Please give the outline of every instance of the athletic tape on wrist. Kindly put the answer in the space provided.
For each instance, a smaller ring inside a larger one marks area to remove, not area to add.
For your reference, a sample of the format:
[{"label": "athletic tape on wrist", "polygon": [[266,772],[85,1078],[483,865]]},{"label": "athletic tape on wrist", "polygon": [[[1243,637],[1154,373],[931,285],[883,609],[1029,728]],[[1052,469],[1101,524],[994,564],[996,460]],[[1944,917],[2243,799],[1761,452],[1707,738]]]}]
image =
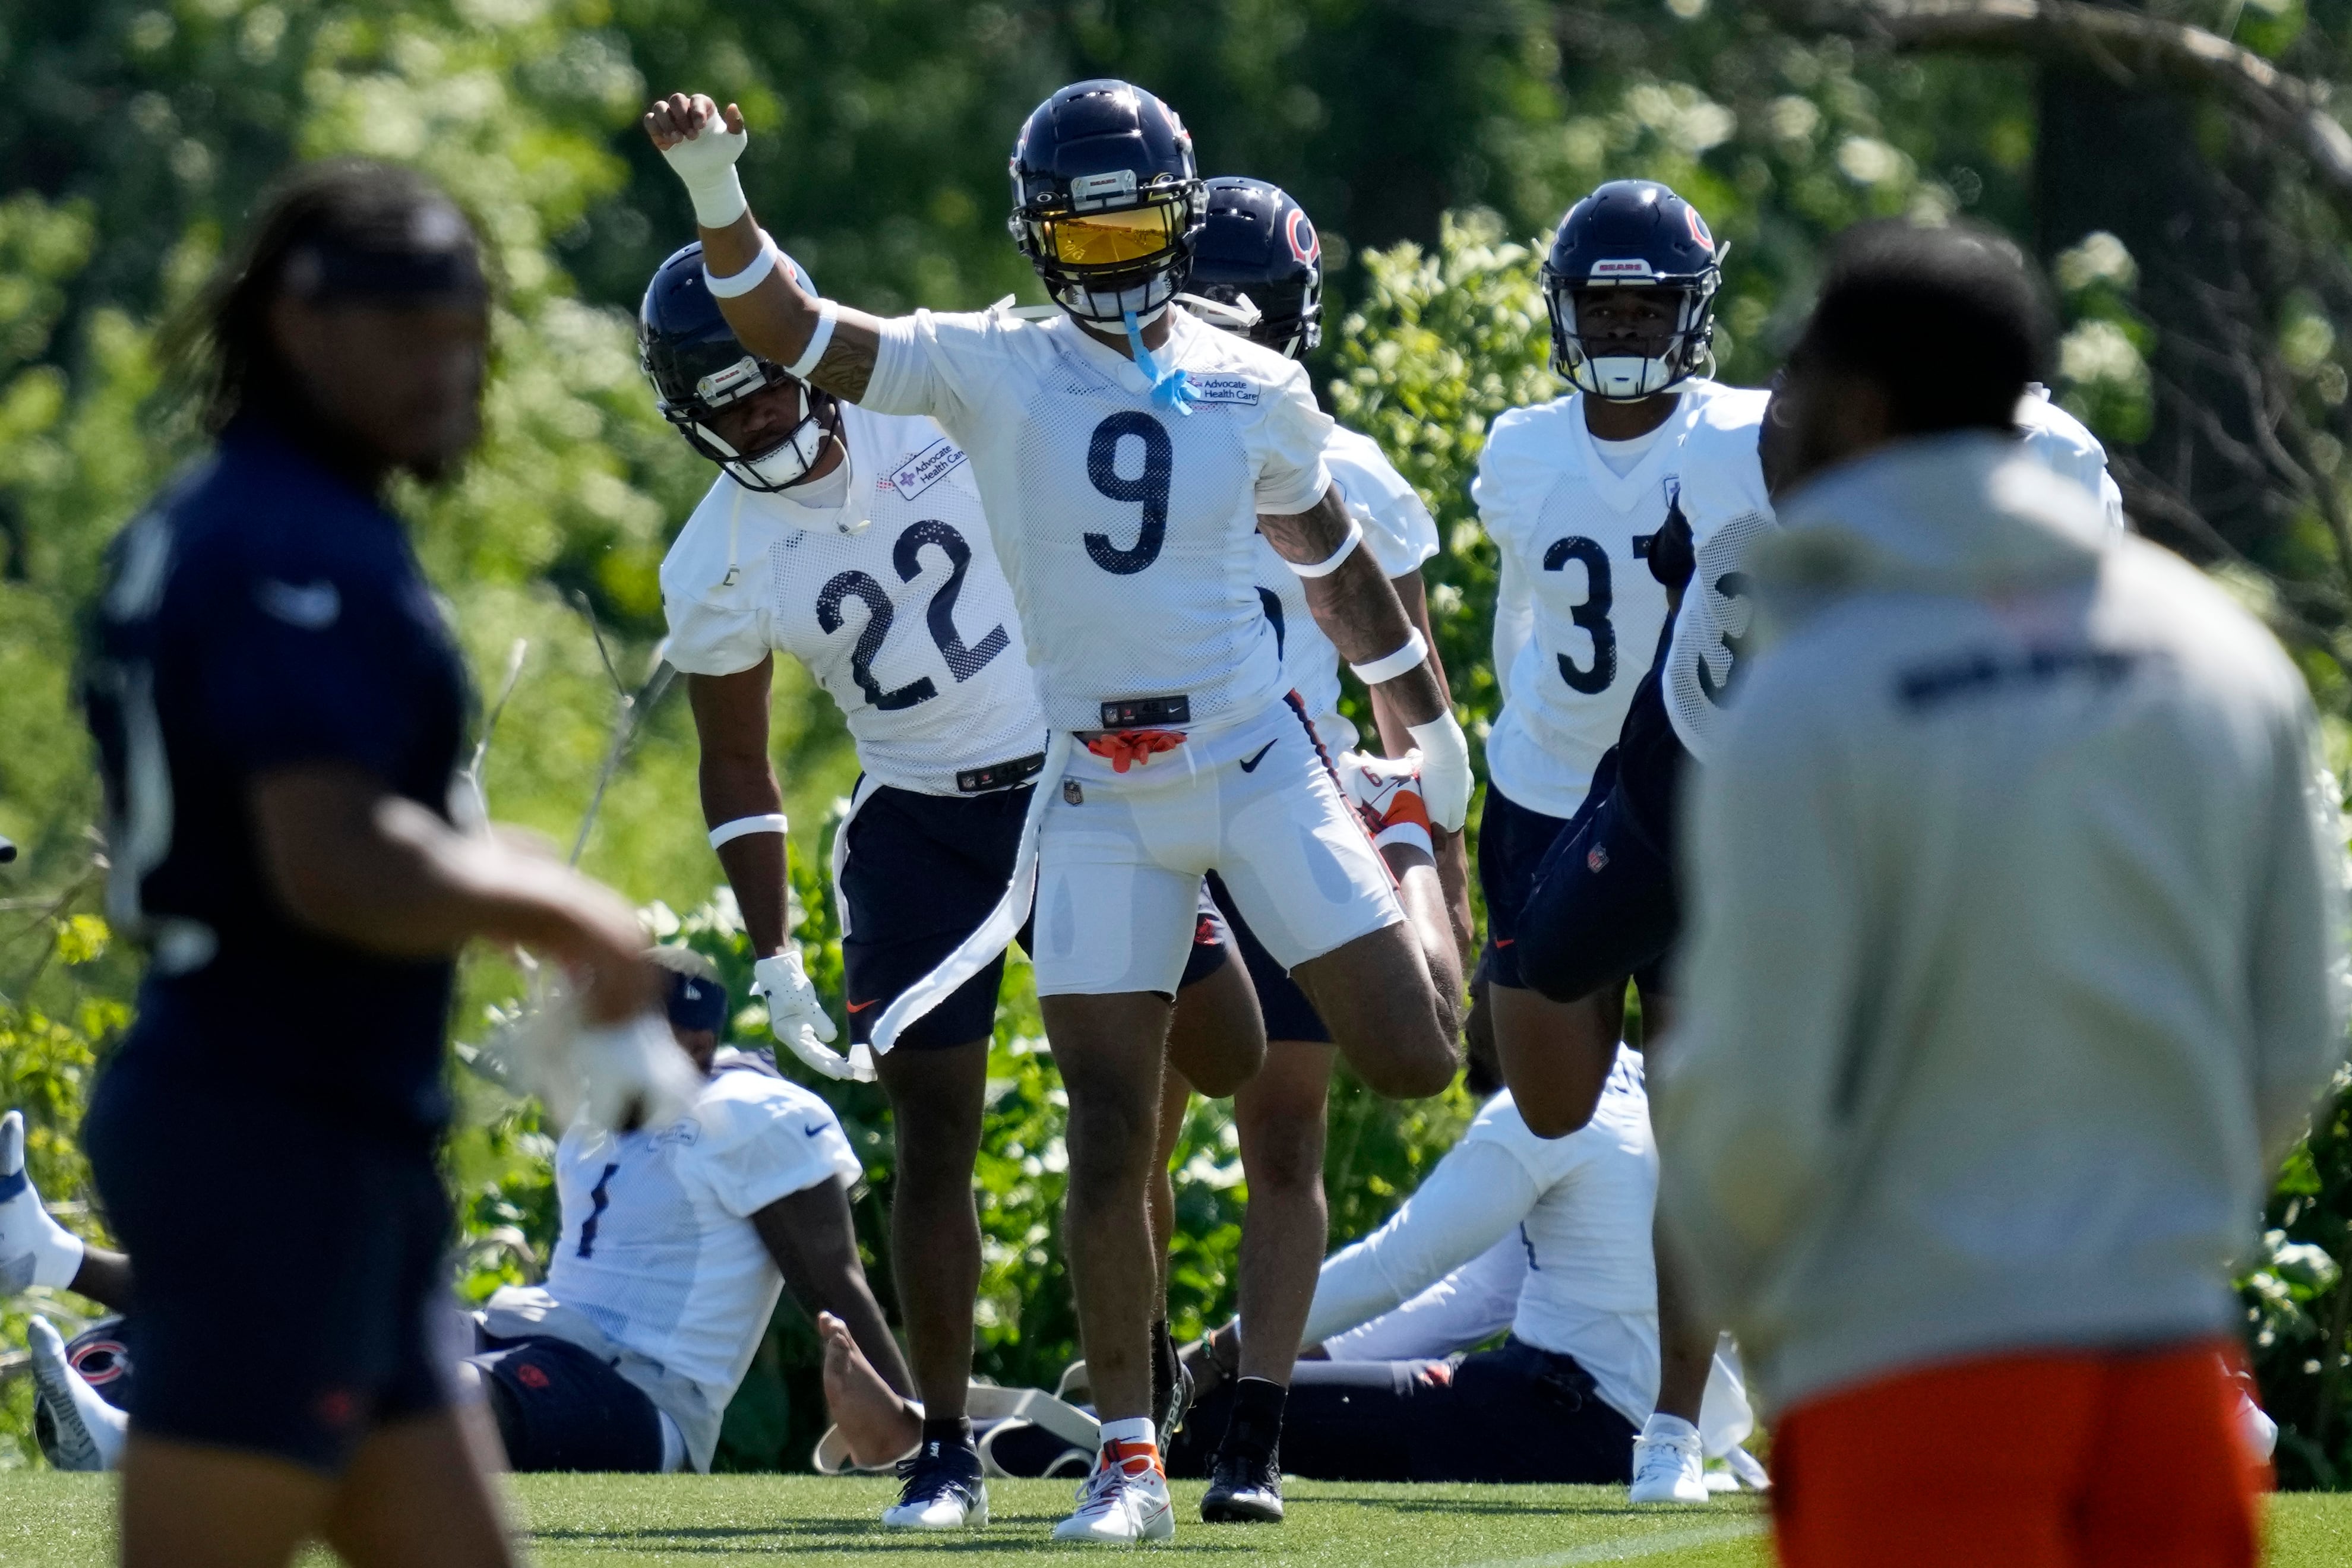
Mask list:
[{"label": "athletic tape on wrist", "polygon": [[1348,532],[1335,551],[1322,562],[1304,564],[1286,562],[1291,571],[1300,578],[1310,579],[1325,577],[1337,571],[1363,542],[1363,531],[1360,521],[1350,514]]},{"label": "athletic tape on wrist", "polygon": [[819,300],[817,325],[801,356],[786,369],[786,374],[796,379],[804,380],[812,374],[821,361],[834,333],[838,309],[830,298]]},{"label": "athletic tape on wrist", "polygon": [[710,830],[709,836],[709,845],[715,849],[734,839],[756,834],[770,833],[782,835],[788,832],[788,818],[783,813],[774,813],[746,816],[731,820]]},{"label": "athletic tape on wrist", "polygon": [[740,272],[722,278],[713,275],[706,263],[703,272],[707,289],[715,298],[725,299],[738,298],[751,291],[776,268],[782,258],[782,251],[765,232],[761,231],[760,254],[751,264]]},{"label": "athletic tape on wrist", "polygon": [[698,226],[718,231],[730,226],[748,210],[748,204],[743,195],[737,172],[731,164],[725,170],[723,177],[708,184],[688,187]]},{"label": "athletic tape on wrist", "polygon": [[1382,683],[1402,675],[1423,663],[1427,656],[1427,645],[1420,630],[1415,628],[1411,631],[1407,643],[1388,656],[1361,664],[1350,664],[1349,668],[1368,686]]}]

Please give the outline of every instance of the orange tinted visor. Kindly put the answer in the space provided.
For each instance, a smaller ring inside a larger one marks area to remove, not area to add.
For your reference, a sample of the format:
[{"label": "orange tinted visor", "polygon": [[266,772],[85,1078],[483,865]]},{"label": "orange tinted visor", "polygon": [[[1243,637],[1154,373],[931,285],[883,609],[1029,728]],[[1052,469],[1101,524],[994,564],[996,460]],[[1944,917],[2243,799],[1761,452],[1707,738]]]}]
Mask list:
[{"label": "orange tinted visor", "polygon": [[1142,261],[1169,250],[1176,241],[1175,225],[1182,207],[1180,202],[1162,202],[1112,213],[1061,216],[1039,222],[1043,252],[1055,262],[1076,267],[1106,267]]}]

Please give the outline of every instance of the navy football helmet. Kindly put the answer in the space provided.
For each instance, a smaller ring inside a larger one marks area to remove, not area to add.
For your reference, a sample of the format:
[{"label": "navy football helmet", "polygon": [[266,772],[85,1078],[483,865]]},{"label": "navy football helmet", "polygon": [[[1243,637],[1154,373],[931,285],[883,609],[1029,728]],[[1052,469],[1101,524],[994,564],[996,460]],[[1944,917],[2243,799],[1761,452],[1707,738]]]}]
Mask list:
[{"label": "navy football helmet", "polygon": [[1031,113],[1021,131],[1010,163],[1014,209],[1007,223],[1016,243],[1064,310],[1089,323],[1117,327],[1130,311],[1142,320],[1165,307],[1186,279],[1204,216],[1205,191],[1196,171],[1191,137],[1173,110],[1148,90],[1107,78],[1062,88]]},{"label": "navy football helmet", "polygon": [[1207,182],[1207,213],[1181,302],[1208,324],[1236,332],[1296,360],[1313,351],[1320,342],[1322,273],[1318,236],[1304,209],[1284,191],[1266,181],[1226,175]]},{"label": "navy football helmet", "polygon": [[[656,392],[656,407],[696,452],[721,467],[735,481],[754,491],[775,492],[801,483],[822,455],[826,437],[839,427],[838,405],[830,395],[801,382],[804,416],[783,438],[760,452],[740,453],[707,424],[711,413],[778,381],[790,379],[782,366],[751,353],[737,338],[705,283],[701,245],[696,241],[675,252],[656,270],[643,299],[638,325],[641,367]],[[797,263],[786,257],[782,263],[803,290],[814,296],[814,285]]]},{"label": "navy football helmet", "polygon": [[[1623,180],[1606,183],[1573,205],[1562,219],[1539,278],[1551,321],[1553,370],[1589,395],[1613,401],[1632,401],[1655,395],[1696,374],[1709,363],[1722,252],[1697,210],[1668,187],[1651,181]],[[1583,289],[1622,288],[1675,292],[1681,299],[1678,319],[1664,355],[1589,355],[1580,337],[1575,296]]]}]

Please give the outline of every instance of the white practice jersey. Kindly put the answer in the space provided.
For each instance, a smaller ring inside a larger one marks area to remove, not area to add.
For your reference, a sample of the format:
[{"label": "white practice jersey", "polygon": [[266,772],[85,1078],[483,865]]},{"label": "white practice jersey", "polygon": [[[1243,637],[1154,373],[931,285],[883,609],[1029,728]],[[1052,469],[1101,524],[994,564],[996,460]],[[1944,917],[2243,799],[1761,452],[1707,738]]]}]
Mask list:
[{"label": "white practice jersey", "polygon": [[660,575],[670,634],[668,662],[688,674],[727,675],[751,668],[776,649],[798,658],[843,709],[864,771],[876,782],[930,795],[955,795],[957,773],[1037,753],[1046,736],[1016,612],[965,456],[929,419],[885,416],[844,405],[847,492],[838,505],[808,507],[782,493],[753,492],[723,475],[708,492],[665,558]]},{"label": "white practice jersey", "polygon": [[[1470,1347],[1507,1322],[1516,1337],[1539,1349],[1570,1355],[1592,1375],[1600,1397],[1638,1426],[1654,1410],[1660,1373],[1653,1224],[1658,1170],[1641,1058],[1622,1045],[1591,1122],[1567,1138],[1539,1139],[1528,1128],[1507,1090],[1494,1097],[1407,1202],[1373,1234],[1331,1256],[1322,1267],[1305,1333],[1340,1359],[1437,1356]],[[1752,1419],[1736,1381],[1720,1366],[1710,1375],[1701,1421],[1715,1453],[1745,1436]]]},{"label": "white practice jersey", "polygon": [[[1673,630],[1663,693],[1670,720],[1687,752],[1703,762],[1709,756],[1716,716],[1728,700],[1749,633],[1752,610],[1746,590],[1746,563],[1758,540],[1777,526],[1759,457],[1763,393],[1717,400],[1685,440],[1681,494],[1685,515],[1692,529],[1696,566]],[[2097,495],[2109,524],[2119,531],[2126,527],[2119,489],[2106,469],[2104,447],[2092,433],[2036,384],[2018,404],[2015,418],[2027,448],[2040,462]]]},{"label": "white practice jersey", "polygon": [[[1334,425],[1323,458],[1352,516],[1363,529],[1365,545],[1388,577],[1398,578],[1415,573],[1439,548],[1436,525],[1420,497],[1370,437]],[[1285,681],[1299,695],[1325,746],[1335,753],[1356,747],[1359,738],[1354,724],[1339,712],[1340,658],[1335,647],[1315,621],[1306,601],[1306,584],[1261,536],[1256,546],[1256,584],[1280,638]]]},{"label": "white practice jersey", "polygon": [[[1707,406],[1728,390],[1703,379],[1685,383],[1676,407],[1634,467],[1619,476],[1593,448],[1580,394],[1500,414],[1491,425],[1472,490],[1483,524],[1502,557],[1496,658],[1506,701],[1486,743],[1493,784],[1522,807],[1565,819],[1581,805],[1599,759],[1616,742],[1633,691],[1654,659],[1668,610],[1665,590],[1650,571],[1646,552],[1675,500],[1683,438]],[[1524,641],[1505,632],[1515,624],[1526,626]]]},{"label": "white practice jersey", "polygon": [[1256,588],[1257,514],[1293,514],[1311,509],[1330,483],[1321,455],[1332,424],[1316,406],[1304,367],[1176,310],[1157,361],[1186,371],[1197,404],[1188,416],[1155,405],[1146,377],[1128,356],[1094,340],[1064,315],[1039,322],[1005,311],[942,315],[924,311],[886,322],[865,405],[880,412],[932,416],[969,454],[1019,614],[1049,724],[1073,731],[1126,727],[1105,721],[1106,702],[1185,696],[1193,727],[1252,719],[1285,691],[1278,644]]},{"label": "white practice jersey", "polygon": [[1694,757],[1703,758],[1714,715],[1727,699],[1750,628],[1752,610],[1744,567],[1755,542],[1776,526],[1758,452],[1767,394],[1759,391],[1716,400],[1685,439],[1679,501],[1692,533],[1694,569],[1675,618],[1661,693],[1676,733]]},{"label": "white practice jersey", "polygon": [[554,1165],[563,1227],[545,1279],[545,1291],[564,1307],[583,1313],[613,1342],[697,1385],[709,1405],[711,1432],[750,1365],[780,1296],[783,1280],[749,1217],[779,1199],[827,1181],[856,1182],[863,1172],[828,1104],[796,1084],[749,1068],[721,1070],[708,1081],[689,1115],[656,1131],[614,1133],[576,1123],[559,1142]]}]

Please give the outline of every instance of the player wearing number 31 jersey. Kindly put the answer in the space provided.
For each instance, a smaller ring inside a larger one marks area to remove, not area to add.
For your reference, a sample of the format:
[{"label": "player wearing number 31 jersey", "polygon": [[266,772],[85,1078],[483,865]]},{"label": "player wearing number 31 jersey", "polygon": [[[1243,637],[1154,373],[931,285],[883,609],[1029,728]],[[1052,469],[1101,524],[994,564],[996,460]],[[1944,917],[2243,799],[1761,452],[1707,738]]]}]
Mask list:
[{"label": "player wearing number 31 jersey", "polygon": [[[1104,1451],[1063,1539],[1165,1539],[1174,1528],[1152,1428],[1148,1342],[1158,1282],[1143,1203],[1164,1040],[1205,873],[1215,869],[1261,941],[1301,981],[1361,1076],[1387,1093],[1434,1093],[1453,1072],[1459,965],[1429,856],[1375,849],[1321,757],[1305,717],[1285,702],[1280,655],[1253,579],[1258,532],[1308,582],[1309,610],[1367,683],[1386,688],[1418,746],[1431,817],[1455,829],[1469,804],[1468,752],[1418,634],[1350,520],[1320,457],[1328,427],[1299,366],[1170,309],[1190,267],[1206,205],[1188,133],[1167,105],[1127,83],[1097,79],[1062,89],[1030,115],[1013,149],[1014,235],[1059,310],[1042,322],[1006,312],[877,320],[820,300],[790,276],[749,212],[733,168],[746,141],[739,110],[677,95],[652,107],[645,126],[692,196],[713,290],[744,345],[828,393],[877,412],[933,416],[969,458],[1015,597],[1051,737],[1024,836],[1034,833],[1037,987],[1071,1105],[1068,1237],[1082,1338],[1103,1426]],[[1032,876],[1027,855],[1005,901],[950,963],[885,1009],[876,1048],[1012,935]]]}]

